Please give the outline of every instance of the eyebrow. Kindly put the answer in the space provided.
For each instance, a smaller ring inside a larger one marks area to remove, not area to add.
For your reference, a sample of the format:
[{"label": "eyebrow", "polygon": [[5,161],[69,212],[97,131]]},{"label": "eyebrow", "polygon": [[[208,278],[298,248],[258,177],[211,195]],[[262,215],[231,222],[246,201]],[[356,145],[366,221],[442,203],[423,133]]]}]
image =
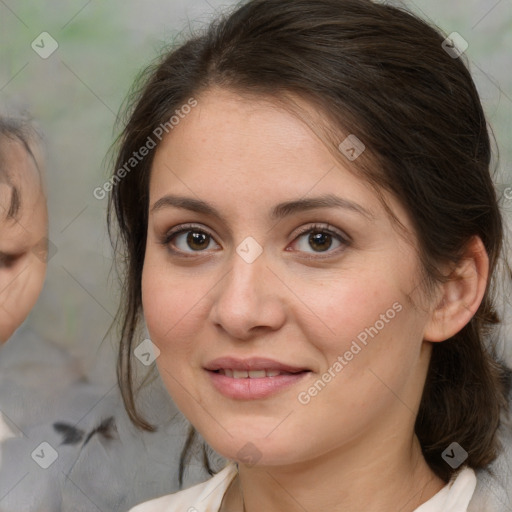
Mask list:
[{"label": "eyebrow", "polygon": [[[330,194],[309,198],[303,198],[278,204],[271,211],[270,218],[274,220],[279,220],[294,214],[310,210],[322,208],[340,208],[354,212],[369,219],[375,218],[372,213],[355,202]],[[189,197],[170,195],[166,195],[157,200],[151,208],[152,213],[168,207],[172,207],[183,209],[210,216],[222,221],[224,220],[221,214],[210,204],[204,201]]]}]

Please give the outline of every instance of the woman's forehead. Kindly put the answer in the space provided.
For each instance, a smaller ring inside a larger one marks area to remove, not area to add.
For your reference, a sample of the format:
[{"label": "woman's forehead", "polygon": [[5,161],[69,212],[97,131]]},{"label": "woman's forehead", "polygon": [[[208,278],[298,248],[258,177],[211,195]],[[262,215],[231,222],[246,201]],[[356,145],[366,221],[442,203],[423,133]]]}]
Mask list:
[{"label": "woman's forehead", "polygon": [[218,94],[205,95],[199,98],[197,107],[183,118],[164,139],[157,150],[153,164],[153,171],[186,173],[195,179],[200,176],[202,180],[214,179],[218,183],[221,176],[233,184],[242,179],[245,184],[257,175],[269,181],[283,181],[287,179],[291,187],[301,172],[306,171],[308,181],[319,178],[333,167],[333,158],[304,123],[285,110],[267,101],[243,99],[229,92],[222,91]]},{"label": "woman's forehead", "polygon": [[[364,176],[355,170],[355,164],[341,153],[336,159],[327,146],[305,122],[269,97],[246,97],[230,91],[218,90],[197,97],[198,105],[173,128],[158,147],[152,166],[150,184],[150,201],[153,206],[165,194],[176,194],[207,199],[220,204],[226,201],[249,205],[259,202],[269,211],[279,203],[333,194],[348,202],[358,203],[371,214],[384,214],[380,198]],[[406,214],[395,199],[387,196],[388,205],[400,219]]]}]

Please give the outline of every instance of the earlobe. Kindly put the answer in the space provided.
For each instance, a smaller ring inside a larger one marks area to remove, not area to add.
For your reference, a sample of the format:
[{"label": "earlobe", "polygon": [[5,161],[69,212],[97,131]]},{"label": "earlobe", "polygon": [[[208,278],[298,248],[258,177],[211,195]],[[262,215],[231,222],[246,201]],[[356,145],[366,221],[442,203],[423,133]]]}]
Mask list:
[{"label": "earlobe", "polygon": [[469,322],[476,312],[484,296],[487,285],[489,268],[489,259],[483,243],[479,237],[475,236],[469,242],[459,264],[451,272],[447,281],[441,284],[437,303],[432,311],[424,333],[424,340],[432,342],[441,342],[453,336],[458,332]]}]

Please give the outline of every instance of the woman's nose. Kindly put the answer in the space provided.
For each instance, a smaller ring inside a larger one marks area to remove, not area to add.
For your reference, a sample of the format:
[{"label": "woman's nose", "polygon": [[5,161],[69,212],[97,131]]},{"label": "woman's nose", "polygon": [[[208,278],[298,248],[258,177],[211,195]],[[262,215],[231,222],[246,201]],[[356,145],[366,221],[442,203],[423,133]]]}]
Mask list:
[{"label": "woman's nose", "polygon": [[284,324],[286,316],[286,309],[284,301],[284,294],[286,290],[280,281],[269,267],[264,253],[253,260],[244,256],[243,251],[233,254],[231,268],[216,288],[210,313],[210,320],[217,326],[222,329],[232,337],[241,340],[248,340],[267,331],[277,330]]}]

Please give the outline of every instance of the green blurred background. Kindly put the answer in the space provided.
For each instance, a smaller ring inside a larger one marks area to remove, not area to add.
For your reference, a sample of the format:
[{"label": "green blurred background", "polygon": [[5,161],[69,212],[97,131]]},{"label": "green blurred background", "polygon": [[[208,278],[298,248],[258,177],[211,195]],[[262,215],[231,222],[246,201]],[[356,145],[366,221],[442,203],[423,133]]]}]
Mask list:
[{"label": "green blurred background", "polygon": [[[104,183],[110,171],[105,156],[115,136],[114,125],[117,113],[136,75],[175,37],[201,27],[210,20],[217,10],[236,3],[216,0],[156,0],[140,1],[58,0],[46,1],[0,0],[0,110],[10,106],[29,109],[46,135],[48,158],[47,173],[50,219],[50,238],[57,251],[49,262],[47,281],[40,300],[28,321],[40,334],[78,354],[86,367],[99,377],[112,373],[110,341],[99,347],[117,308],[117,282],[111,273],[112,253],[106,232],[105,215],[106,200],[96,200],[92,191]],[[494,129],[500,149],[500,191],[512,184],[512,0],[416,0],[404,4],[448,34],[456,30],[470,43],[466,53],[490,122]],[[58,48],[48,59],[42,59],[30,45],[43,32],[48,32],[58,43]],[[91,363],[101,354],[106,366]],[[511,200],[502,204],[510,216],[512,206]]]}]

